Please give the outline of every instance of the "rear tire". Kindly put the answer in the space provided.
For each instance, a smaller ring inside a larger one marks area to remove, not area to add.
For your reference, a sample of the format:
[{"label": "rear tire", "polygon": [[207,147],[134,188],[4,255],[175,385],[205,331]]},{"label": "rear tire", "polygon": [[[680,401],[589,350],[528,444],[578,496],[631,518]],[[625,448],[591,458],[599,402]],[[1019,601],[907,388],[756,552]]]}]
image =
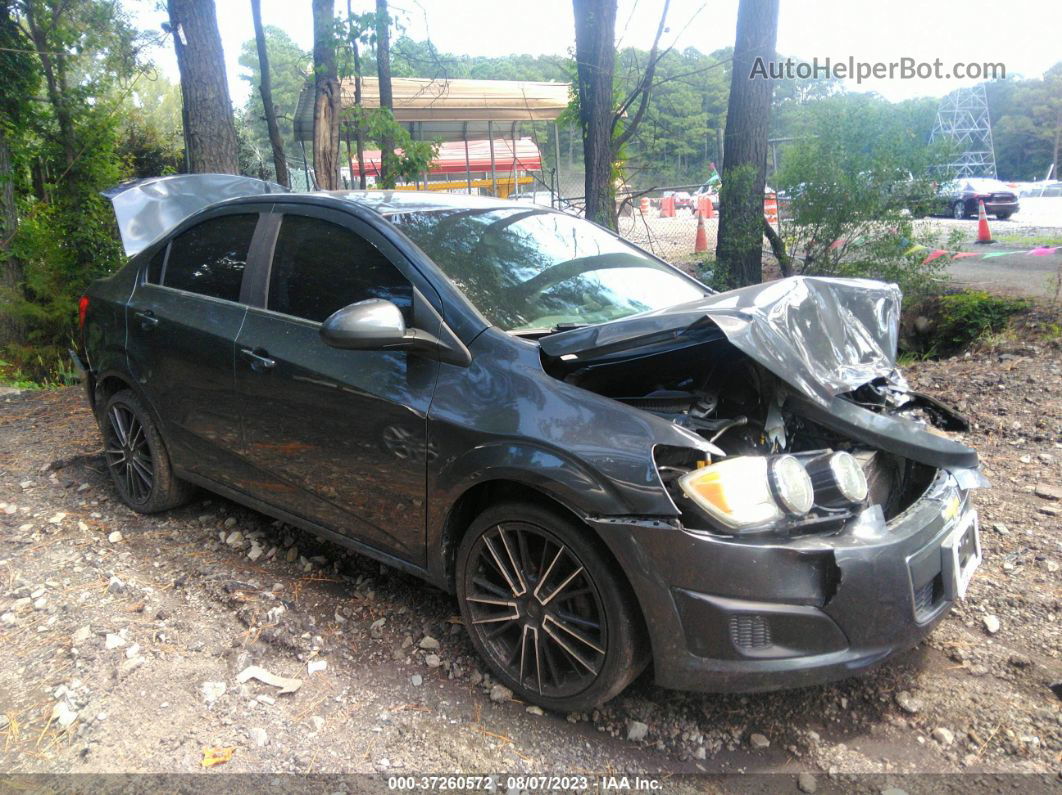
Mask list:
[{"label": "rear tire", "polygon": [[957,220],[964,220],[967,216],[965,202],[959,201],[954,203],[953,208],[953,218]]},{"label": "rear tire", "polygon": [[1008,212],[1001,213],[997,213],[996,216],[998,220],[1006,220],[1011,217],[1012,213]]},{"label": "rear tire", "polygon": [[574,712],[589,710],[616,696],[643,670],[648,661],[641,620],[628,586],[614,571],[616,567],[587,528],[561,512],[534,503],[516,502],[490,507],[474,520],[457,551],[455,584],[463,622],[479,655],[486,661],[495,678],[523,699],[555,711]]},{"label": "rear tire", "polygon": [[137,512],[148,514],[175,508],[189,500],[194,490],[192,486],[174,476],[166,447],[150,413],[137,395],[130,390],[123,390],[110,397],[98,418],[104,442],[104,456],[114,485],[124,503]]}]

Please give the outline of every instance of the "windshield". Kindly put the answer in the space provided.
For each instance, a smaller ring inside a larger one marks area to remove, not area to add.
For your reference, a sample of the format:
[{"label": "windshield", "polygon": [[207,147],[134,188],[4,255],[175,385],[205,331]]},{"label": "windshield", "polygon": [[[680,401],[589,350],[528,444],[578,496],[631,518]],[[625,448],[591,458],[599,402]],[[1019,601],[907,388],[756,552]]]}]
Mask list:
[{"label": "windshield", "polygon": [[451,209],[399,214],[390,217],[432,259],[491,323],[506,331],[550,330],[558,326],[600,323],[696,299],[706,292],[634,247],[590,223],[564,214],[540,209],[503,207],[499,208]]}]

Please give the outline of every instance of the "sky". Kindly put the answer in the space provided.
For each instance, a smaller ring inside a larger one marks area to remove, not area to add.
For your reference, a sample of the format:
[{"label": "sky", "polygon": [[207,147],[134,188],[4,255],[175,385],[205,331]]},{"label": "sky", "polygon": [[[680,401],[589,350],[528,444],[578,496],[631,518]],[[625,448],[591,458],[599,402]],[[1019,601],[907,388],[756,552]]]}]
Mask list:
[{"label": "sky", "polygon": [[[905,57],[918,62],[942,61],[942,72],[949,73],[954,63],[1003,63],[1008,76],[1038,77],[1062,57],[1057,35],[1062,26],[1062,2],[1052,0],[891,0],[882,3],[859,0],[781,0],[777,52],[807,61],[824,59],[890,63]],[[571,0],[392,0],[392,12],[400,16],[408,34],[415,39],[430,38],[441,52],[491,56],[519,53],[564,56],[575,46]],[[708,52],[734,44],[738,0],[672,0],[664,43]],[[251,89],[237,62],[242,43],[253,37],[249,0],[215,0],[233,102],[242,106]],[[620,0],[616,28],[617,45],[649,48],[658,23],[662,0]],[[849,90],[874,91],[894,101],[920,96],[941,96],[976,79],[898,79],[845,80]],[[262,0],[263,23],[284,28],[301,47],[312,48],[311,0]],[[158,9],[162,0],[122,0],[136,26],[157,32],[166,15]],[[150,54],[166,77],[179,79],[171,41]],[[369,10],[375,4],[366,0],[353,0],[354,12]],[[338,0],[336,9],[345,11],[346,0]]]}]

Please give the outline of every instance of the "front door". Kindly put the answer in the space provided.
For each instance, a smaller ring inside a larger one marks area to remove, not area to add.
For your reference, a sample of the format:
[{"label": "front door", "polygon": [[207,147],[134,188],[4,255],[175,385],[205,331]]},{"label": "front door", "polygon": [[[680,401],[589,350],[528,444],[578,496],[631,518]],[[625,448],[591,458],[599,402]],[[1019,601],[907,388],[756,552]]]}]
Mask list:
[{"label": "front door", "polygon": [[153,255],[127,306],[127,347],[130,370],[159,417],[175,467],[229,482],[240,440],[240,416],[233,378],[235,340],[247,309],[240,301],[242,281],[259,213],[244,211],[210,218],[180,233]]},{"label": "front door", "polygon": [[401,351],[353,351],[331,348],[319,338],[320,323],[332,313],[352,302],[382,297],[397,303],[411,326],[415,322],[412,284],[381,249],[368,240],[353,218],[320,210],[314,215],[290,213],[282,217],[269,275],[264,307],[251,307],[237,339],[236,386],[243,404],[245,455],[253,478],[245,487],[262,500],[421,566],[424,561],[426,450],[426,417],[437,376],[438,362],[433,358]]}]

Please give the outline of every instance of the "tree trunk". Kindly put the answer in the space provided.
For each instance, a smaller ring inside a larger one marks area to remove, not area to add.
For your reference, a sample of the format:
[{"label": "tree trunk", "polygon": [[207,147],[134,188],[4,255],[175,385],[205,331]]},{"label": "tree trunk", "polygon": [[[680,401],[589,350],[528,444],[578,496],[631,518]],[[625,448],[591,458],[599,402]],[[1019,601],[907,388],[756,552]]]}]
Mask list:
[{"label": "tree trunk", "polygon": [[276,117],[276,110],[272,97],[271,77],[266,42],[261,15],[260,0],[251,0],[252,14],[261,76],[260,91],[272,150],[277,182],[286,187],[290,187],[290,182],[284,149]]},{"label": "tree trunk", "polygon": [[315,95],[313,134],[313,160],[317,186],[320,190],[336,190],[339,186],[339,137],[340,87],[337,70],[334,28],[334,0],[313,0]]},{"label": "tree trunk", "polygon": [[773,81],[752,74],[759,58],[765,64],[774,59],[779,0],[741,0],[739,6],[731,85],[726,123],[721,195],[720,200],[724,210],[720,215],[716,258],[728,274],[733,287],[762,282],[763,203],[766,174],[768,128]]},{"label": "tree trunk", "polygon": [[[72,169],[77,159],[76,140],[73,119],[66,102],[66,68],[64,52],[51,44],[47,29],[43,27],[36,14],[36,8],[32,2],[26,2],[23,7],[28,31],[42,66],[49,100],[56,118],[65,159],[67,173]],[[53,26],[57,22],[53,13]]]},{"label": "tree trunk", "polygon": [[585,218],[613,230],[617,228],[612,170],[613,77],[615,60],[614,34],[617,0],[573,0],[575,24],[577,79],[580,121],[582,130],[585,174],[584,182]]},{"label": "tree trunk", "polygon": [[180,75],[185,119],[185,141],[189,171],[193,173],[239,173],[238,146],[220,36],[218,31],[214,0],[168,0],[167,5]]},{"label": "tree trunk", "polygon": [[780,271],[783,277],[788,277],[793,275],[792,261],[790,256],[788,255],[784,241],[765,216],[763,222],[764,233],[770,244],[773,253],[778,261]]},{"label": "tree trunk", "polygon": [[[389,50],[389,31],[390,21],[387,0],[376,0],[377,66],[380,108],[385,109],[393,114],[393,104]],[[381,138],[381,153],[380,182],[383,187],[389,188],[394,187],[397,178],[393,171],[394,136],[386,132]]]},{"label": "tree trunk", "polygon": [[1053,152],[1054,178],[1057,181],[1062,180],[1062,170],[1059,163],[1060,153],[1060,143],[1062,143],[1062,108],[1057,112]]},{"label": "tree trunk", "polygon": [[[355,107],[354,124],[357,163],[359,179],[359,187],[363,190],[367,188],[367,183],[364,162],[364,150],[365,138],[362,115],[362,73],[358,37],[351,27],[350,36],[350,42],[353,59],[355,90],[354,103]],[[347,0],[348,20],[353,18],[351,0]]]},{"label": "tree trunk", "polygon": [[[22,262],[9,253],[10,243],[17,230],[18,218],[14,190],[14,176],[9,142],[3,125],[0,125],[0,306],[21,295],[24,276]],[[0,312],[0,349],[14,342],[22,342],[26,325],[10,310]]]}]

